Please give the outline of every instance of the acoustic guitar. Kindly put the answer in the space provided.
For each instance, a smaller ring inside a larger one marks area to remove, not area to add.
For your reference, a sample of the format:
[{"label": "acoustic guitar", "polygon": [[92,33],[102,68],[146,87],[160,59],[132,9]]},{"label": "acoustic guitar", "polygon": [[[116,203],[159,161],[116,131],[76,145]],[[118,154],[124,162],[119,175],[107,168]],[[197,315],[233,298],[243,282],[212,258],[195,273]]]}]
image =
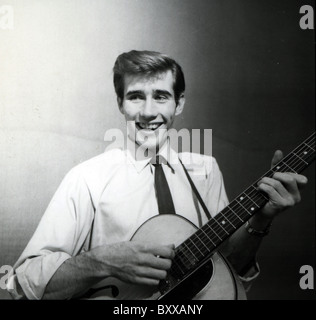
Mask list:
[{"label": "acoustic guitar", "polygon": [[261,208],[267,203],[268,199],[265,194],[257,190],[257,183],[264,177],[272,177],[275,172],[287,172],[300,173],[315,160],[315,132],[240,194],[213,218],[199,229],[188,220],[178,215],[170,214],[159,215],[150,219],[140,226],[130,241],[137,241],[158,243],[167,245],[171,243],[175,244],[175,257],[165,280],[161,281],[159,285],[155,287],[142,285],[133,285],[125,283],[115,278],[107,278],[96,286],[88,290],[84,296],[91,299],[96,298],[139,300],[148,299],[164,300],[171,299],[227,300],[240,299],[247,299],[243,287],[238,277],[218,249],[234,232],[242,226]]}]

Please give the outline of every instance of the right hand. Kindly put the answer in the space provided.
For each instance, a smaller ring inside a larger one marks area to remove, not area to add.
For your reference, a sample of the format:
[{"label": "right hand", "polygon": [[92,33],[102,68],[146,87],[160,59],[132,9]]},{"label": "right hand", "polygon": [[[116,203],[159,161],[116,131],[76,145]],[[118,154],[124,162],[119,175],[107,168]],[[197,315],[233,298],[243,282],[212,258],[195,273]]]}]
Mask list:
[{"label": "right hand", "polygon": [[166,245],[146,244],[134,241],[127,242],[122,242],[100,247],[93,249],[95,255],[101,263],[102,269],[106,270],[108,275],[115,277],[125,282],[137,284],[154,285],[158,285],[160,280],[165,279],[167,275],[167,270],[171,268],[172,260],[175,256],[174,249],[174,245]]}]

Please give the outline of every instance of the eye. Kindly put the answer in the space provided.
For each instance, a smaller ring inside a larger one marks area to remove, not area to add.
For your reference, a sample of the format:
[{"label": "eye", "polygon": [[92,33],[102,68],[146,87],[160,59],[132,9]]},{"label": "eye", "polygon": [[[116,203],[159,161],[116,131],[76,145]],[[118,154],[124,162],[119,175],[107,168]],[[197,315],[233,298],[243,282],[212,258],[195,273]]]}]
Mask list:
[{"label": "eye", "polygon": [[164,102],[168,100],[168,97],[166,95],[160,94],[156,96],[155,95],[155,100],[159,102]]},{"label": "eye", "polygon": [[142,95],[140,94],[133,94],[129,96],[128,99],[129,100],[134,101],[136,101],[134,102],[139,101],[144,99]]}]

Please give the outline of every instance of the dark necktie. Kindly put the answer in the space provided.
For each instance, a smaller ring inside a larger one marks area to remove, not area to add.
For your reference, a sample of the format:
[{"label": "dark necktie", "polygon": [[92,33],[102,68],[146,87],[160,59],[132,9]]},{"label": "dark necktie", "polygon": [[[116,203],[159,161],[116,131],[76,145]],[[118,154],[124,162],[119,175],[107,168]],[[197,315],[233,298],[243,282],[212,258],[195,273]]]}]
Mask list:
[{"label": "dark necktie", "polygon": [[156,159],[156,164],[153,164],[155,168],[155,186],[157,198],[159,213],[160,214],[176,214],[170,191],[164,172],[161,163],[159,163],[159,159]]}]

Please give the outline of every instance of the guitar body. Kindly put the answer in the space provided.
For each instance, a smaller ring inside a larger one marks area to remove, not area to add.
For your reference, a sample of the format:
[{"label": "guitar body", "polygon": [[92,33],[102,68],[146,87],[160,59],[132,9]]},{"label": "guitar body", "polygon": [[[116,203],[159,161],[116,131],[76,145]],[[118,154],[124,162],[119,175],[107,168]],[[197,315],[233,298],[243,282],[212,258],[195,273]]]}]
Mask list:
[{"label": "guitar body", "polygon": [[[212,255],[208,260],[191,275],[182,281],[163,297],[157,287],[127,284],[115,278],[108,278],[101,282],[95,287],[89,290],[85,296],[91,299],[106,299],[133,300],[156,299],[187,299],[210,300],[226,300],[247,299],[242,285],[237,276],[231,268],[228,263],[218,251]],[[174,244],[176,247],[194,233],[198,229],[191,222],[181,216],[165,214],[153,217],[144,223],[135,233],[130,241],[137,241],[164,244],[162,245]]]}]

